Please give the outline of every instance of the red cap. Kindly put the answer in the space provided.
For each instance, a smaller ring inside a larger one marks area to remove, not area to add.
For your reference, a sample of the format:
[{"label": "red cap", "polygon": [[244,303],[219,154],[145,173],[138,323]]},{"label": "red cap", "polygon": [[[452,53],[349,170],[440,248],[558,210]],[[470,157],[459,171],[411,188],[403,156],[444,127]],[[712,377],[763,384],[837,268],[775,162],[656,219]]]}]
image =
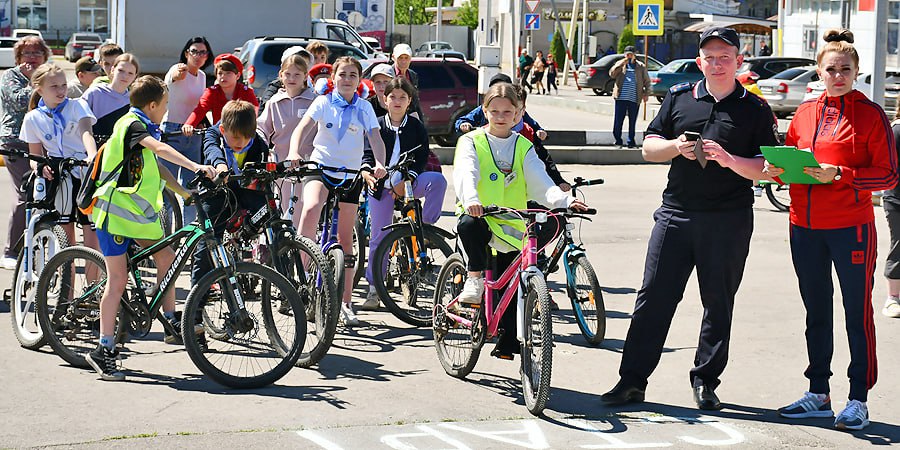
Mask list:
[{"label": "red cap", "polygon": [[332,65],[325,63],[321,63],[312,66],[309,70],[307,75],[311,78],[315,78],[316,76],[323,75],[330,76],[332,71]]},{"label": "red cap", "polygon": [[229,53],[225,53],[217,56],[214,61],[214,65],[218,64],[221,60],[227,60],[234,64],[237,68],[239,74],[243,74],[243,66],[238,57],[233,54]]}]

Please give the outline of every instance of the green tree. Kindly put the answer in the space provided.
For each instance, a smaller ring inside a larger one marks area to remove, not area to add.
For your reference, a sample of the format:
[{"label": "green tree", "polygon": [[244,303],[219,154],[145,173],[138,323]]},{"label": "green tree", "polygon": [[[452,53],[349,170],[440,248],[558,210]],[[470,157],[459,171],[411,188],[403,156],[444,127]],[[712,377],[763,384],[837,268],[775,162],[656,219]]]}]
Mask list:
[{"label": "green tree", "polygon": [[560,71],[563,71],[564,63],[566,59],[566,55],[565,44],[560,33],[554,31],[553,37],[550,48],[550,53],[552,53],[554,57],[554,61],[556,61]]},{"label": "green tree", "polygon": [[[395,23],[400,24],[411,24],[415,25],[422,24],[429,24],[433,22],[435,17],[435,13],[425,12],[425,8],[437,7],[437,0],[395,0]],[[452,0],[441,0],[444,6],[452,6]],[[412,16],[410,19],[410,6],[412,6]],[[477,5],[475,12],[477,22]]]},{"label": "green tree", "polygon": [[632,24],[629,23],[625,25],[620,36],[618,43],[618,53],[623,53],[625,48],[630,45],[632,46],[635,45],[635,37],[634,39]]},{"label": "green tree", "polygon": [[478,26],[479,0],[468,0],[460,6],[457,12],[457,18],[453,20],[453,24],[466,26],[471,29],[476,29]]}]

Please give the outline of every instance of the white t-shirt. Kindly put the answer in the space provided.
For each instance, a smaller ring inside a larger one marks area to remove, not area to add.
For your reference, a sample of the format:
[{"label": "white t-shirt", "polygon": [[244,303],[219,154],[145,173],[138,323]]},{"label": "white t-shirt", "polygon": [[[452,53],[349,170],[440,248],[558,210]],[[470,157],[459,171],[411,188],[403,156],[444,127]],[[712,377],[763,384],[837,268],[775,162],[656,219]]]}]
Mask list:
[{"label": "white t-shirt", "polygon": [[[356,110],[352,113],[343,138],[338,141],[340,115],[344,112],[337,104],[333,104],[331,95],[326,94],[318,96],[307,111],[305,117],[309,117],[317,122],[318,126],[316,135],[313,142],[314,147],[310,159],[321,164],[331,166],[357,170],[361,167],[364,144],[364,135],[371,130],[380,128],[374,110],[369,102],[359,98],[354,101]],[[338,102],[344,102],[341,98]],[[334,175],[340,177],[344,175]]]},{"label": "white t-shirt", "polygon": [[65,120],[65,128],[61,129],[59,125],[54,126],[54,119],[45,113],[35,109],[27,113],[24,118],[20,134],[20,139],[27,143],[40,143],[45,149],[47,156],[55,158],[77,158],[84,159],[88,156],[78,131],[78,122],[83,118],[88,117],[92,126],[97,121],[88,107],[82,102],[70,99],[62,111],[62,115]]},{"label": "white t-shirt", "polygon": [[173,81],[177,65],[173,65],[166,74],[165,81],[169,91],[168,106],[168,110],[162,122],[171,122],[180,124],[184,124],[197,105],[206,87],[206,74],[200,69],[197,75],[192,75],[188,70],[184,79],[176,82]]}]

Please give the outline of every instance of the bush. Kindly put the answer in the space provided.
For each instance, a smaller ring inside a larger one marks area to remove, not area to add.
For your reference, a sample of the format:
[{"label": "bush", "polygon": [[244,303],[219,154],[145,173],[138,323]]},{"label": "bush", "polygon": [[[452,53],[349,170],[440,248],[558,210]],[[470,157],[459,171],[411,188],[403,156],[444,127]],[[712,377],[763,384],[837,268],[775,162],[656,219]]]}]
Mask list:
[{"label": "bush", "polygon": [[552,40],[550,48],[550,53],[552,53],[554,57],[554,61],[556,61],[560,72],[563,70],[566,59],[566,55],[565,44],[559,32],[554,32],[553,40]]},{"label": "bush", "polygon": [[625,25],[619,38],[618,45],[618,53],[623,53],[626,46],[635,46],[635,40],[631,23]]}]

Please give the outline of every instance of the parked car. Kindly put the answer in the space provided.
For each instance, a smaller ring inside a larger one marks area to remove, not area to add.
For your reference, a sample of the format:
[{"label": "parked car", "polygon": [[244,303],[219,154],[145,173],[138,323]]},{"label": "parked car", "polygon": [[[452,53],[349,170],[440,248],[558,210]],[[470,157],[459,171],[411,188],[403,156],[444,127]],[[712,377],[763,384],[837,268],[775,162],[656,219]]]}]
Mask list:
[{"label": "parked car", "polygon": [[329,63],[342,56],[350,56],[359,60],[365,69],[371,62],[365,53],[355,46],[337,41],[318,38],[296,37],[284,37],[266,36],[251,39],[245,42],[240,51],[238,56],[244,67],[243,75],[245,82],[255,90],[263,89],[273,80],[277,78],[281,63],[281,57],[285,49],[294,46],[305,46],[312,40],[318,40],[324,43],[329,49]]},{"label": "parked car", "polygon": [[[900,98],[900,74],[896,73],[886,73],[885,83],[884,109],[889,117],[893,117],[893,113],[897,108]],[[802,101],[817,99],[825,90],[824,83],[817,78],[806,85],[806,92]],[[871,74],[859,73],[853,87],[867,95],[871,90]]]},{"label": "parked car", "polygon": [[73,62],[82,57],[84,51],[91,51],[91,52],[102,45],[103,39],[98,34],[92,33],[73,33],[69,39],[65,47],[64,55],[67,60]]},{"label": "parked car", "polygon": [[[616,81],[609,78],[609,70],[618,61],[625,57],[624,54],[612,54],[603,57],[591,64],[587,65],[583,65],[578,68],[577,85],[583,88],[591,88],[596,95],[611,95]],[[647,62],[647,71],[658,71],[664,65],[652,57],[648,57]],[[635,55],[640,61],[644,61],[644,55]]]},{"label": "parked car", "polygon": [[18,39],[19,38],[5,37],[0,37],[0,68],[10,68],[16,66],[14,51],[14,46]]},{"label": "parked car", "polygon": [[43,40],[42,32],[38,30],[32,29],[18,28],[13,30],[12,34],[12,38],[19,39],[26,36],[35,36],[39,37]]},{"label": "parked car", "polygon": [[816,65],[815,61],[807,58],[787,57],[770,56],[768,57],[757,57],[745,58],[743,64],[737,70],[736,77],[741,84],[750,91],[758,95],[762,95],[755,83],[759,80],[767,79],[789,68]]},{"label": "parked car", "polygon": [[[429,134],[440,146],[454,146],[458,137],[454,127],[455,121],[475,108],[478,104],[477,81],[479,71],[463,60],[453,59],[413,57],[410,68],[418,74],[419,96],[420,107],[424,115],[424,123]],[[380,62],[389,62],[383,60],[373,63],[364,73],[364,77],[368,77],[370,70]]]},{"label": "parked car", "polygon": [[311,24],[311,36],[321,40],[324,39],[333,40],[354,46],[369,58],[377,57],[379,52],[372,48],[366,41],[356,30],[345,21],[336,19],[312,19]]},{"label": "parked car", "polygon": [[415,56],[428,57],[435,57],[456,58],[466,60],[466,56],[461,52],[454,50],[449,43],[441,41],[426,41],[417,48],[414,53]]},{"label": "parked car", "polygon": [[668,63],[657,71],[648,71],[650,76],[652,93],[661,103],[672,86],[686,82],[694,82],[702,79],[703,75],[700,69],[697,65],[695,59],[677,59]]},{"label": "parked car", "polygon": [[763,97],[768,103],[774,114],[779,118],[785,118],[794,112],[803,100],[806,90],[807,84],[814,79],[819,79],[814,67],[805,66],[785,70],[767,79],[758,81],[757,85]]},{"label": "parked car", "polygon": [[382,46],[380,42],[377,38],[369,36],[362,36],[363,41],[376,52],[379,53],[383,52]]}]

